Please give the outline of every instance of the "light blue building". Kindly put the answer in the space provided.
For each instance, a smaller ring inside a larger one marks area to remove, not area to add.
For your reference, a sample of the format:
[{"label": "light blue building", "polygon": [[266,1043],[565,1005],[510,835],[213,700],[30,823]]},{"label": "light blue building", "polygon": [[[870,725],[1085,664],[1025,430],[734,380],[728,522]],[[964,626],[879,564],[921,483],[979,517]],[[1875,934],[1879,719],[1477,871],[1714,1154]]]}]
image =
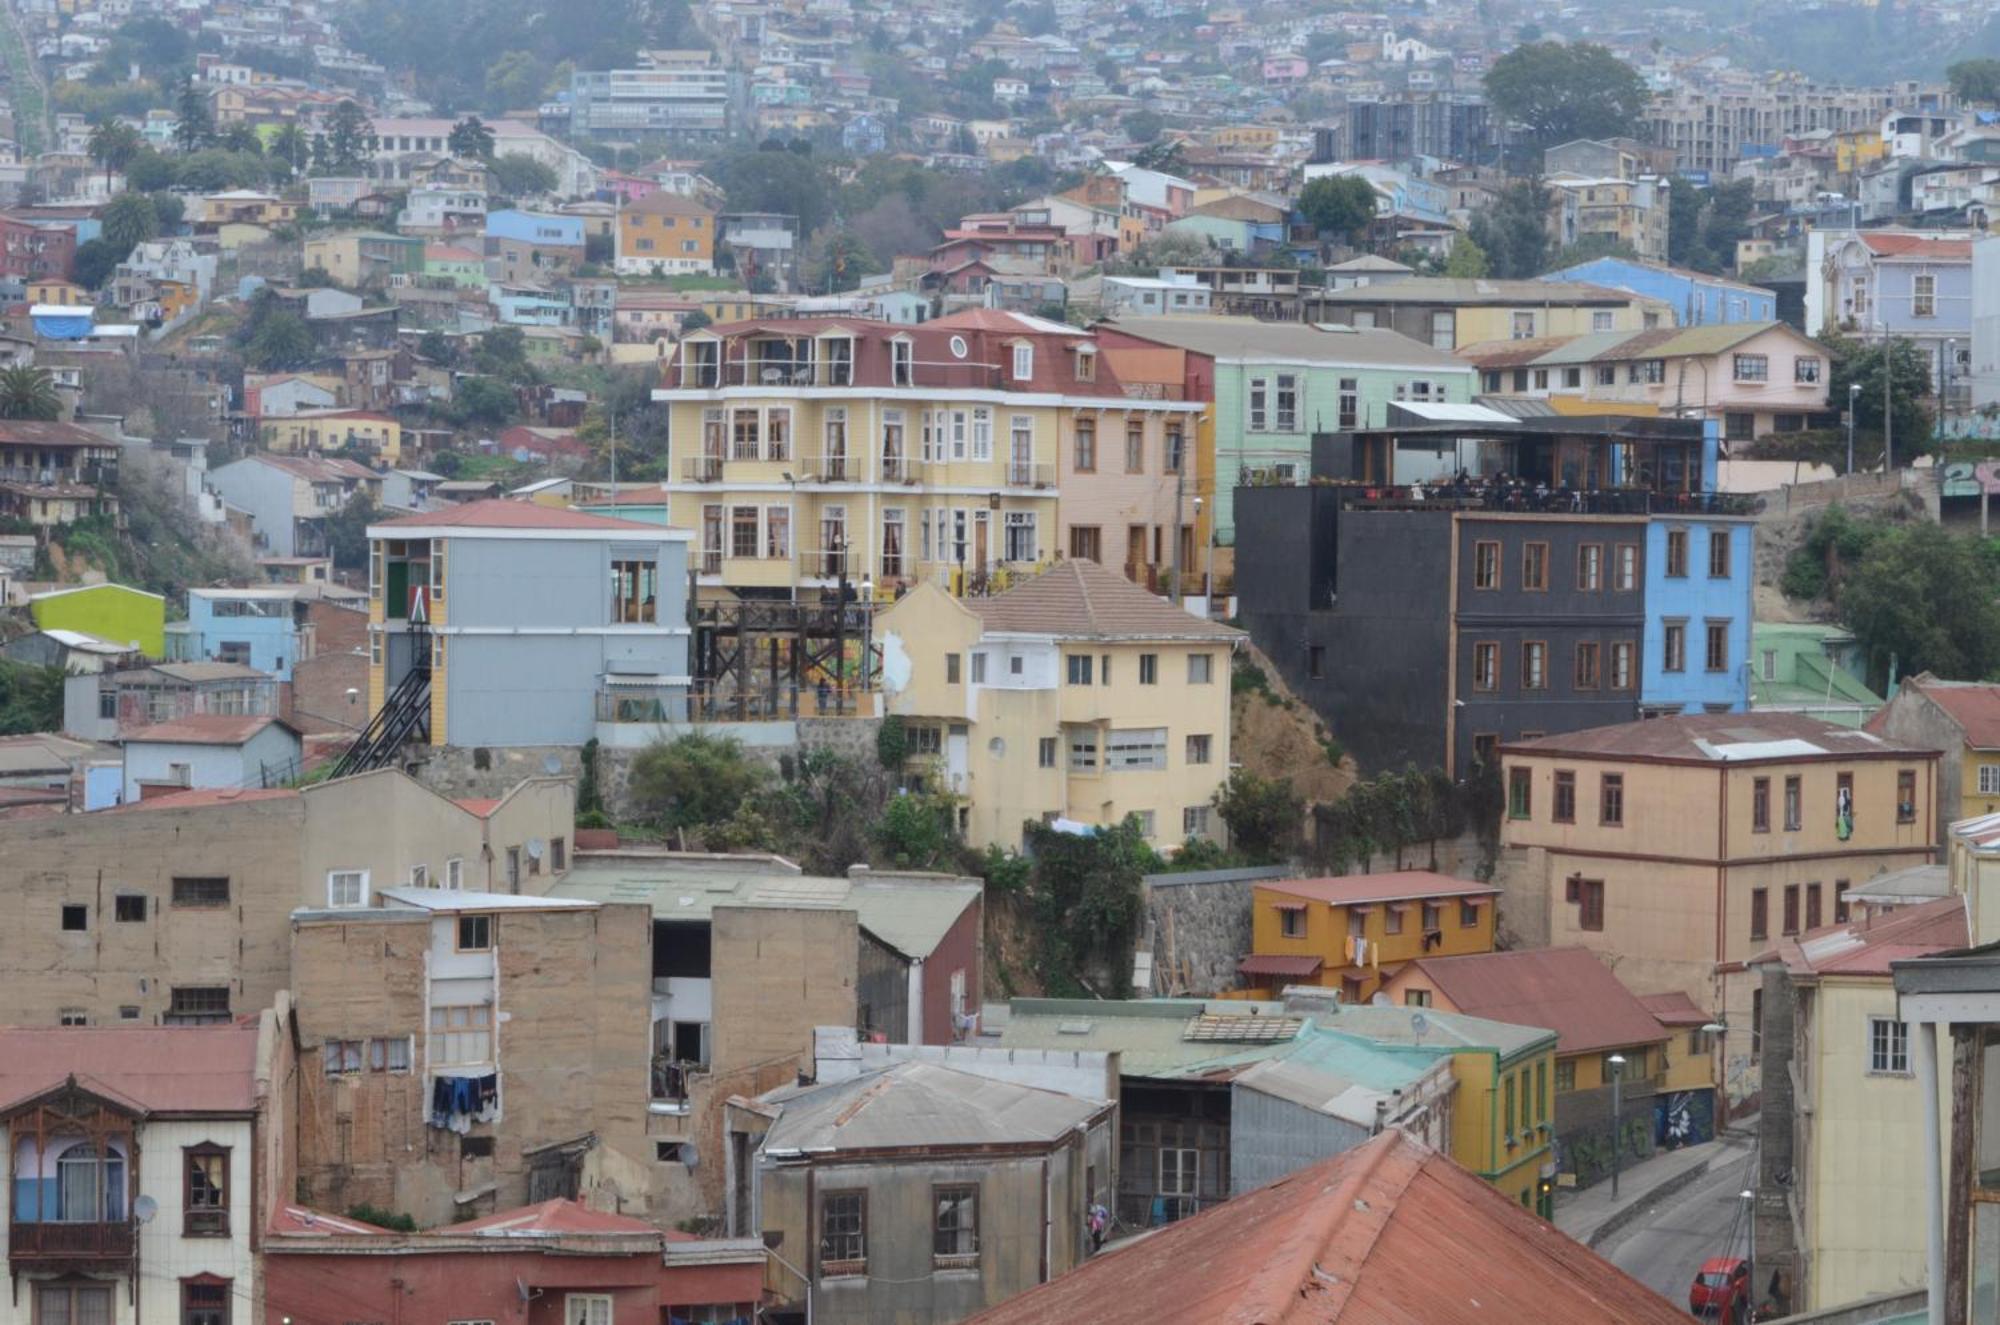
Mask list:
[{"label": "light blue building", "polygon": [[1884,230],[1815,231],[1809,236],[1805,322],[1807,336],[1842,334],[1877,344],[1885,334],[1915,342],[1931,360],[1934,383],[1945,385],[1937,376],[1950,348],[1953,398],[1963,399],[1957,380],[1973,362],[1973,245],[1966,233]]},{"label": "light blue building", "polygon": [[1542,275],[1543,281],[1588,283],[1618,289],[1669,303],[1680,326],[1776,321],[1776,296],[1773,291],[1698,272],[1622,257],[1603,257]]},{"label": "light blue building", "polygon": [[508,240],[539,246],[570,247],[582,248],[585,242],[583,218],[578,217],[520,211],[508,209],[489,213],[486,219],[486,238]]},{"label": "light blue building", "polygon": [[1755,518],[1692,514],[1655,514],[1648,523],[1644,562],[1644,636],[1642,650],[1640,709],[1644,716],[1747,710],[1750,698]]},{"label": "light blue building", "polygon": [[251,588],[192,589],[188,590],[188,619],[183,628],[169,632],[178,661],[218,661],[245,665],[289,682],[292,666],[298,660],[301,644],[297,620],[297,589],[290,587]]}]

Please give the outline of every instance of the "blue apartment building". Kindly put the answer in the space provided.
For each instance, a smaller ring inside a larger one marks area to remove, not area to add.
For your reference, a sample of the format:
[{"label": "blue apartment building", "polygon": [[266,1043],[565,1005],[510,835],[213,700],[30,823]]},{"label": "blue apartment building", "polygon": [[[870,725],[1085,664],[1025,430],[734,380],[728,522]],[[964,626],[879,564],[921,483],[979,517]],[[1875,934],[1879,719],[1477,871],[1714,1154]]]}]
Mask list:
[{"label": "blue apartment building", "polygon": [[1655,263],[1619,257],[1603,257],[1545,274],[1538,279],[1551,282],[1572,282],[1599,285],[1666,302],[1672,307],[1677,323],[1682,326],[1764,322],[1778,320],[1777,297],[1773,291],[1720,277]]},{"label": "blue apartment building", "polygon": [[188,620],[169,632],[176,661],[217,661],[245,665],[290,682],[292,665],[299,659],[301,640],[297,620],[299,591],[294,587],[189,589]]},{"label": "blue apartment building", "polygon": [[1750,640],[1753,621],[1754,517],[1705,514],[1656,513],[1648,520],[1644,559],[1644,632],[1639,703],[1642,716],[1747,711],[1750,691]]}]

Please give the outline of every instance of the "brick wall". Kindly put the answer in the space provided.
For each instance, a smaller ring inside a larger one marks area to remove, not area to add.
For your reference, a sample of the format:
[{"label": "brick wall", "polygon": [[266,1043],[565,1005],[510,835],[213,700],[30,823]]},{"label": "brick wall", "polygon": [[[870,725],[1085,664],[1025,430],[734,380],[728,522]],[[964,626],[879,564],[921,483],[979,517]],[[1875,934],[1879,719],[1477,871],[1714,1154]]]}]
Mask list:
[{"label": "brick wall", "polygon": [[[368,673],[367,612],[322,601],[309,604],[306,617],[314,636],[314,656],[294,662],[287,716],[306,733],[358,731],[372,715],[367,711]],[[352,702],[346,697],[350,688],[358,693]]]}]

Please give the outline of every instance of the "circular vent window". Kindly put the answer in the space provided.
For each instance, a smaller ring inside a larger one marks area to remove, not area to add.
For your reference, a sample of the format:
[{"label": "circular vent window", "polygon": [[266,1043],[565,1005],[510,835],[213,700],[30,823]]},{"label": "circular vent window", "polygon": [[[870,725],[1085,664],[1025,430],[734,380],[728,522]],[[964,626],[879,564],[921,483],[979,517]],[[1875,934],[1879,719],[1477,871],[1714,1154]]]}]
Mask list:
[{"label": "circular vent window", "polygon": [[962,336],[954,335],[949,340],[949,349],[954,358],[963,359],[967,357],[968,347],[966,340]]}]

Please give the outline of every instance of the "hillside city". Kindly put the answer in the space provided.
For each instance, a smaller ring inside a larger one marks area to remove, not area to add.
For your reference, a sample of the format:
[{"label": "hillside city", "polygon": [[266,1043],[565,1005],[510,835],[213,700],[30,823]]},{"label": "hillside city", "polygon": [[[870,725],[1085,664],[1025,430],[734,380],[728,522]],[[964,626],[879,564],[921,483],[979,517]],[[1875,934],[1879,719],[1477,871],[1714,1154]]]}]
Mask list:
[{"label": "hillside city", "polygon": [[2000,375],[2000,0],[1608,0],[1556,9],[1509,0],[1131,0],[0,0],[0,1126],[9,1167],[1,1325],[899,1325],[1780,1321],[1964,1325],[2000,1321]]}]

